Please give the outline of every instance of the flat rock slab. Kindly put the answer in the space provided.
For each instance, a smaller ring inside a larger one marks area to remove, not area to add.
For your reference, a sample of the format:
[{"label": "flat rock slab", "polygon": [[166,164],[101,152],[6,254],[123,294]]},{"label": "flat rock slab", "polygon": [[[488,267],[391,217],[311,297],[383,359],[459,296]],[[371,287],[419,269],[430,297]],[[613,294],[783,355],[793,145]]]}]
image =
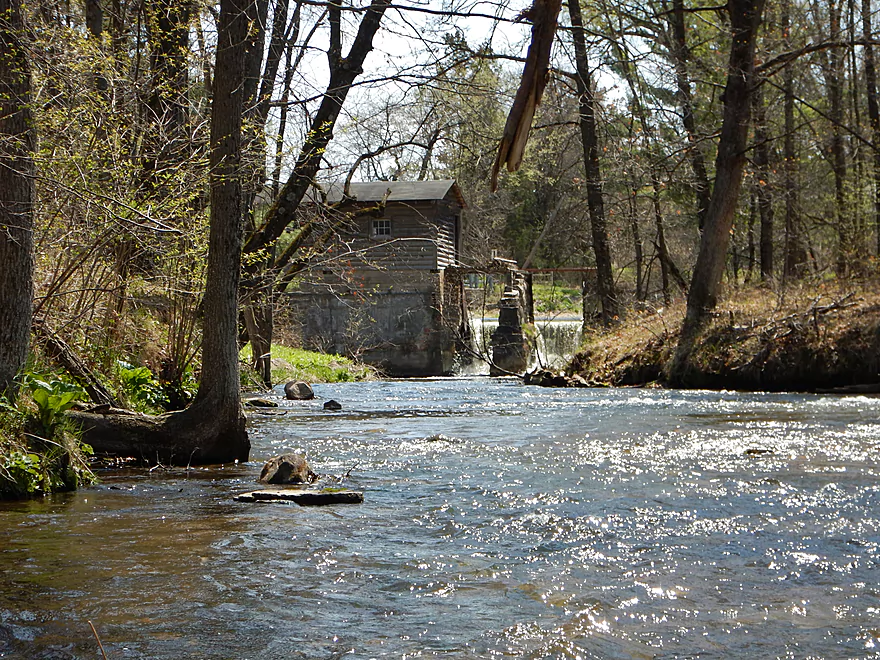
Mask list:
[{"label": "flat rock slab", "polygon": [[362,503],[364,499],[362,492],[347,490],[332,491],[313,489],[264,489],[241,494],[234,497],[235,501],[248,502],[274,502],[291,501],[302,506],[317,506],[333,504]]}]

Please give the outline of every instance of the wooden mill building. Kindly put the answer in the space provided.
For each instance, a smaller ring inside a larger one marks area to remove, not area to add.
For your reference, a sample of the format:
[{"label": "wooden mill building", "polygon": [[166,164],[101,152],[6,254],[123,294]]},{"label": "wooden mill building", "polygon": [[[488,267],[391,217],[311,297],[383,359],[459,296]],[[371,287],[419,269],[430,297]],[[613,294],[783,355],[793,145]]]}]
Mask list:
[{"label": "wooden mill building", "polygon": [[332,246],[316,259],[316,265],[298,291],[287,294],[304,348],[355,356],[393,376],[423,376],[451,373],[458,340],[468,333],[461,276],[447,276],[446,269],[458,265],[461,243],[461,213],[467,207],[455,180],[351,183],[345,197],[342,184],[329,184],[322,191],[333,210],[330,222],[336,237]]}]

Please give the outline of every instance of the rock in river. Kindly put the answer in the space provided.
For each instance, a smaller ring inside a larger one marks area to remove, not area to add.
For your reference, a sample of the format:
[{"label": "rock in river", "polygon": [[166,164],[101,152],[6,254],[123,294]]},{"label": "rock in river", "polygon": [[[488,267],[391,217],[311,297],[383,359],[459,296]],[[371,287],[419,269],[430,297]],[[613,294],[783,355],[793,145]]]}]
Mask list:
[{"label": "rock in river", "polygon": [[337,411],[342,410],[342,405],[335,400],[331,399],[323,404],[324,410]]},{"label": "rock in river", "polygon": [[313,389],[310,384],[303,381],[290,381],[284,386],[285,395],[288,400],[307,400],[314,399],[315,395]]},{"label": "rock in river", "polygon": [[260,482],[272,484],[288,484],[311,483],[318,477],[310,468],[304,456],[297,453],[275,456],[265,464],[259,478]]}]

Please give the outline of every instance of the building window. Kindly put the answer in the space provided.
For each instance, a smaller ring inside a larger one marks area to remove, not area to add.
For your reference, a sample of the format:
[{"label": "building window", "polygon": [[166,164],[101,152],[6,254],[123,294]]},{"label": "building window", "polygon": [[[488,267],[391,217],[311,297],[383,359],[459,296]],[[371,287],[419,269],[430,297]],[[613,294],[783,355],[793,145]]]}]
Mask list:
[{"label": "building window", "polygon": [[391,237],[391,220],[387,219],[372,219],[372,229],[371,234],[375,237]]}]

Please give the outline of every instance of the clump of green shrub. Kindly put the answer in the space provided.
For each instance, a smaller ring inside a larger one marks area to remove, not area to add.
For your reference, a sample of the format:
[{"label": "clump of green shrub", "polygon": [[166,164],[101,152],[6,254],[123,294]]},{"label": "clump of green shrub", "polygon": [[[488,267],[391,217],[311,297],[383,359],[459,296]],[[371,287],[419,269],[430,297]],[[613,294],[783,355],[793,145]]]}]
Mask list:
[{"label": "clump of green shrub", "polygon": [[17,498],[60,491],[73,490],[80,485],[93,482],[94,476],[87,463],[87,457],[93,453],[91,447],[81,442],[75,429],[68,421],[65,414],[77,401],[86,398],[81,387],[58,378],[32,374],[22,376],[17,399],[13,403],[7,399],[0,400],[0,499]]},{"label": "clump of green shrub", "polygon": [[117,375],[122,392],[130,407],[140,412],[154,414],[182,408],[194,398],[197,388],[197,384],[191,372],[187,371],[179,383],[172,383],[164,382],[157,378],[147,366],[136,366],[118,359],[117,364]]}]

